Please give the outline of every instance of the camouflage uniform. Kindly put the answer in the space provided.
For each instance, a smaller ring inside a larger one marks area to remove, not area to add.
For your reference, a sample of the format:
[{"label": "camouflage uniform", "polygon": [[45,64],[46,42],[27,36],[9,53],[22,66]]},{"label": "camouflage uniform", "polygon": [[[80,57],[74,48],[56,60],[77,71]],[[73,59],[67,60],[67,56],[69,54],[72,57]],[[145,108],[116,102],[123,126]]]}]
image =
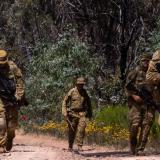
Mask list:
[{"label": "camouflage uniform", "polygon": [[[159,104],[160,104],[160,88],[159,90],[160,86],[160,72],[157,70],[156,65],[158,62],[160,65],[160,49],[156,49],[158,50],[153,54],[152,60],[150,62],[148,70],[146,76],[146,78],[148,82],[152,88],[154,101]],[[160,113],[159,116],[158,122],[160,125]]]},{"label": "camouflage uniform", "polygon": [[159,90],[160,82],[160,74],[156,68],[156,64],[159,63],[160,63],[160,49],[158,49],[153,55],[152,60],[150,62],[148,70],[146,76],[146,78],[148,82],[152,87],[153,88],[153,92],[154,100],[158,103],[160,103],[160,88]]},{"label": "camouflage uniform", "polygon": [[[130,134],[130,145],[132,154],[136,154],[136,152],[141,151],[143,151],[147,142],[147,140],[150,130],[151,126],[152,126],[155,115],[155,110],[153,107],[149,107],[144,105],[143,101],[140,103],[136,102],[132,97],[132,95],[136,95],[135,91],[131,90],[126,90],[127,96],[128,96],[129,114],[128,116],[130,124],[130,130],[129,128]],[[146,56],[144,55],[140,62],[140,65],[135,68],[134,70],[129,73],[127,78],[126,85],[126,86],[130,83],[138,89],[141,85],[146,84],[146,70],[144,70],[144,69],[141,62],[146,58],[146,60],[150,60],[148,59],[152,57],[150,55]],[[137,143],[137,137],[139,129],[140,127],[140,129],[139,139]]]},{"label": "camouflage uniform", "polygon": [[80,92],[77,87],[76,85],[76,87],[70,90],[65,97],[63,101],[62,108],[62,114],[66,117],[69,129],[68,138],[69,144],[69,148],[72,149],[76,134],[77,132],[77,143],[80,148],[81,148],[83,144],[83,140],[85,135],[85,130],[87,122],[87,119],[92,117],[92,113],[90,99],[85,89],[82,89]]},{"label": "camouflage uniform", "polygon": [[[0,147],[4,148],[9,151],[12,147],[13,138],[15,137],[15,130],[18,124],[18,110],[17,106],[14,106],[12,102],[7,101],[1,97],[1,94],[0,96]],[[21,100],[24,94],[24,85],[22,77],[22,74],[20,70],[16,65],[14,62],[10,61],[7,60],[4,64],[0,62],[0,76],[2,76],[10,80],[14,80],[16,89],[15,94],[16,100]],[[1,50],[0,51],[0,57],[1,55],[1,54],[6,53],[5,51]]]}]

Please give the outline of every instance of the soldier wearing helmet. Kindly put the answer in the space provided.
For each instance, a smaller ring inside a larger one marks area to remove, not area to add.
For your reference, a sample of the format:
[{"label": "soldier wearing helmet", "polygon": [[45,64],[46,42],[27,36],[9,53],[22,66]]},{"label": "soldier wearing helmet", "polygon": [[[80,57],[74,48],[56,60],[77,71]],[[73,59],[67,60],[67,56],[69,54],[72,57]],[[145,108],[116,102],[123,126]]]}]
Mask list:
[{"label": "soldier wearing helmet", "polygon": [[18,111],[17,102],[20,101],[24,94],[24,83],[22,79],[22,74],[20,70],[14,62],[8,60],[8,53],[4,50],[0,50],[0,131],[1,129],[0,136],[0,152],[10,151],[12,147],[14,136],[15,138],[15,130],[18,124]]},{"label": "soldier wearing helmet", "polygon": [[[132,154],[142,155],[144,154],[144,150],[146,145],[150,129],[152,125],[154,120],[155,110],[153,107],[150,107],[146,106],[140,96],[132,89],[127,86],[131,85],[135,87],[138,91],[142,85],[146,85],[146,74],[148,67],[150,59],[151,61],[152,55],[150,54],[144,53],[146,54],[141,55],[140,58],[139,65],[133,70],[128,74],[126,82],[126,92],[128,99],[129,113],[128,118],[129,116],[130,129],[129,127],[130,135],[130,149]],[[140,128],[140,134],[138,138],[138,131]]]},{"label": "soldier wearing helmet", "polygon": [[[149,66],[146,76],[146,78],[148,82],[152,89],[152,92],[154,100],[157,104],[160,104],[160,48],[158,48],[153,55],[153,56],[149,64]],[[160,126],[160,115],[159,113],[158,123]]]},{"label": "soldier wearing helmet", "polygon": [[149,66],[146,77],[148,82],[153,85],[158,86],[159,86],[160,82],[160,72],[158,67],[160,63],[160,49],[157,49],[155,53],[154,53],[149,65]]},{"label": "soldier wearing helmet", "polygon": [[67,121],[69,129],[68,134],[69,151],[72,151],[75,138],[77,135],[77,140],[78,150],[81,151],[82,151],[83,140],[85,135],[85,130],[87,123],[87,119],[90,119],[92,116],[92,111],[90,99],[86,91],[83,87],[85,84],[85,80],[83,77],[79,77],[76,82],[76,86],[69,91],[65,97],[62,104],[62,113],[65,118]]}]

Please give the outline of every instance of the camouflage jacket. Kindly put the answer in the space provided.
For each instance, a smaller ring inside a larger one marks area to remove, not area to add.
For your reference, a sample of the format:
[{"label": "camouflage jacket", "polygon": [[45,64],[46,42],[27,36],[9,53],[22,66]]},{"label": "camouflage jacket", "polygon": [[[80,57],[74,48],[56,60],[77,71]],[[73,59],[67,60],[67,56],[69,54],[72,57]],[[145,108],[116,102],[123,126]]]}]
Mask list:
[{"label": "camouflage jacket", "polygon": [[[140,65],[138,66],[134,69],[135,70],[130,71],[127,77],[126,83],[126,87],[129,83],[132,83],[133,87],[134,86],[137,90],[139,86],[145,84],[146,84],[146,71],[144,71]],[[135,91],[127,89],[126,90],[126,94],[129,98],[132,94],[136,94]]]},{"label": "camouflage jacket", "polygon": [[160,84],[160,74],[156,68],[156,64],[159,63],[160,63],[160,52],[155,52],[153,55],[152,60],[150,61],[148,70],[146,76],[147,81],[151,84],[159,86]]},{"label": "camouflage jacket", "polygon": [[152,89],[152,93],[153,93],[154,100],[156,103],[160,103],[160,74],[157,69],[156,66],[157,63],[160,63],[160,52],[155,52],[153,55],[152,60],[150,61],[148,70],[146,75],[146,79],[148,83]]},{"label": "camouflage jacket", "polygon": [[12,80],[15,82],[15,86],[16,90],[15,92],[15,96],[17,100],[21,100],[24,95],[24,82],[23,80],[21,71],[13,61],[8,61],[6,67],[0,68],[0,75]]},{"label": "camouflage jacket", "polygon": [[81,92],[81,94],[78,90],[76,86],[75,88],[71,89],[67,94],[64,99],[62,105],[62,113],[63,115],[67,115],[68,110],[69,111],[76,112],[84,112],[86,113],[86,117],[91,118],[92,116],[92,111],[90,99],[85,89],[84,88]]}]

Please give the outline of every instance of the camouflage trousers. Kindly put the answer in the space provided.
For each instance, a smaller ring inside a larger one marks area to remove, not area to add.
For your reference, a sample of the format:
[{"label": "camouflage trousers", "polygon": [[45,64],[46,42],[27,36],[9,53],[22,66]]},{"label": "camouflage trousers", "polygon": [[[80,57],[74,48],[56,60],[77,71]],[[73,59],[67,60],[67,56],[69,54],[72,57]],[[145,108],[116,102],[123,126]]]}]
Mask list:
[{"label": "camouflage trousers", "polygon": [[70,115],[68,118],[67,122],[68,124],[68,138],[69,148],[72,148],[73,147],[73,143],[74,143],[76,137],[77,143],[78,146],[82,146],[83,145],[83,141],[85,136],[85,129],[87,124],[88,118],[87,118],[84,116],[80,116],[78,117]]},{"label": "camouflage trousers", "polygon": [[9,106],[5,107],[3,104],[3,102],[1,102],[0,105],[0,147],[5,147],[6,143],[8,139],[13,139],[15,136],[15,129],[17,128],[18,124],[18,110],[17,108],[13,106]]},{"label": "camouflage trousers", "polygon": [[[130,129],[129,127],[130,135],[130,143],[131,151],[134,147],[135,150],[141,150],[143,151],[146,145],[148,138],[149,133],[155,117],[155,109],[153,107],[149,107],[142,105],[132,104],[132,105],[129,111],[129,115]],[[136,136],[140,135],[139,136],[139,137]]]}]

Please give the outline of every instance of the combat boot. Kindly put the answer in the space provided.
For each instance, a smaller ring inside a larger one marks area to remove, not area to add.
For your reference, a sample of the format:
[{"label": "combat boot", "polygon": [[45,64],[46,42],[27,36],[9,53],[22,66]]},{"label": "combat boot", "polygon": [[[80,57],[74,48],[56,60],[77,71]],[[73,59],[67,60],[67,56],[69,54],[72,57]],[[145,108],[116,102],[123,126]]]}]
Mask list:
[{"label": "combat boot", "polygon": [[137,148],[137,155],[141,156],[145,156],[144,150],[145,148],[146,142],[141,142],[140,146]]},{"label": "combat boot", "polygon": [[10,151],[12,149],[13,143],[13,139],[11,138],[7,138],[7,140],[5,148],[6,151]]},{"label": "combat boot", "polygon": [[136,154],[138,156],[145,156],[144,150],[138,150]]},{"label": "combat boot", "polygon": [[136,146],[135,145],[131,145],[130,147],[130,151],[132,155],[136,155]]},{"label": "combat boot", "polygon": [[73,144],[69,144],[68,151],[71,152],[73,151]]}]

